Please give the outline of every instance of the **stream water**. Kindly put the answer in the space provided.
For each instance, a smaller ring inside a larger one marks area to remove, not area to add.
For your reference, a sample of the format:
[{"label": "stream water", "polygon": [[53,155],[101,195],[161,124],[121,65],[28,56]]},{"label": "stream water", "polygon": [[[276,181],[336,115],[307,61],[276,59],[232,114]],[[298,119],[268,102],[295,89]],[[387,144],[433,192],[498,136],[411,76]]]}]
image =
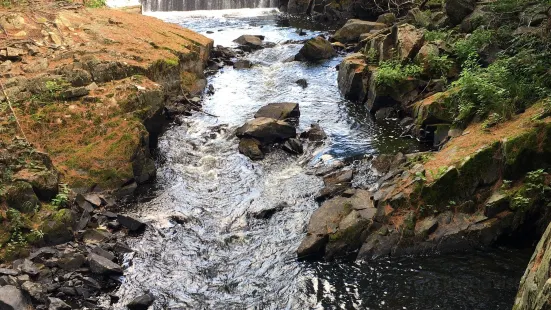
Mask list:
[{"label": "stream water", "polygon": [[[155,309],[510,309],[518,282],[532,251],[500,249],[491,252],[421,258],[408,258],[370,262],[297,262],[295,252],[302,238],[311,213],[318,207],[313,198],[322,186],[322,181],[311,173],[312,168],[346,158],[367,154],[415,151],[419,145],[413,140],[399,138],[400,129],[390,124],[376,123],[362,107],[345,101],[338,92],[335,66],[340,63],[341,57],[316,64],[283,61],[300,50],[300,44],[281,44],[287,40],[301,40],[319,34],[309,29],[304,37],[272,10],[245,10],[153,13],[157,17],[190,28],[213,38],[218,45],[233,46],[232,40],[243,34],[261,34],[276,45],[246,56],[256,65],[252,69],[236,70],[226,67],[207,81],[216,89],[214,94],[204,98],[203,109],[216,117],[198,113],[186,119],[183,125],[170,128],[161,138],[159,145],[158,179],[154,188],[142,194],[139,202],[130,207],[129,213],[147,222],[149,227],[143,236],[128,241],[135,252],[127,257],[128,266],[124,282],[116,294],[122,299],[114,308],[121,309],[131,299],[148,291],[156,295]],[[251,117],[258,108],[269,102],[300,102],[301,115],[299,127],[304,130],[317,121],[329,136],[328,142],[318,147],[310,146],[303,156],[297,157],[275,150],[263,161],[253,162],[238,153],[234,130]],[[253,212],[275,206],[286,201],[287,206],[268,220],[259,220],[248,216]],[[294,81],[305,78],[309,85],[304,89]]]}]

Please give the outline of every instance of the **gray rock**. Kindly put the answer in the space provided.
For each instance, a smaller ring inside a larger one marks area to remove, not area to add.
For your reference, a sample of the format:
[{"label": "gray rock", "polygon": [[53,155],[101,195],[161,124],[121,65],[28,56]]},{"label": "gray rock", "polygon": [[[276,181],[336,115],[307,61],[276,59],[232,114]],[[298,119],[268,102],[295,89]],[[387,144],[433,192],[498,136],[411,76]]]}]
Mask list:
[{"label": "gray rock", "polygon": [[35,282],[27,281],[28,282],[24,282],[21,286],[21,289],[29,294],[30,297],[34,300],[39,302],[43,302],[45,299],[44,290],[41,284]]},{"label": "gray rock", "polygon": [[68,310],[72,309],[71,307],[60,299],[53,297],[49,297],[49,301],[50,303],[48,309],[49,310]]},{"label": "gray rock", "polygon": [[30,260],[29,259],[25,259],[21,265],[19,265],[18,269],[23,273],[24,273],[32,277],[33,277],[37,276],[40,272],[36,265]]},{"label": "gray rock", "polygon": [[252,62],[248,60],[239,60],[235,62],[234,61],[233,68],[236,69],[247,69],[252,67]]},{"label": "gray rock", "polygon": [[261,117],[270,118],[278,120],[296,119],[300,117],[300,113],[299,104],[295,103],[285,102],[280,103],[271,103],[267,105],[262,107],[255,113],[254,117],[257,118]]},{"label": "gray rock", "polygon": [[57,265],[64,270],[69,271],[73,271],[78,269],[83,265],[86,260],[86,259],[83,254],[77,253],[65,253],[62,257],[57,260]]},{"label": "gray rock", "polygon": [[127,228],[130,232],[138,232],[142,231],[146,228],[146,224],[135,219],[129,216],[119,215],[117,217],[117,221],[123,226]]},{"label": "gray rock", "polygon": [[152,305],[155,300],[155,297],[150,293],[137,297],[134,299],[127,305],[128,309],[133,310],[146,310]]},{"label": "gray rock", "polygon": [[115,275],[122,274],[122,267],[119,265],[102,256],[92,253],[88,254],[88,262],[92,273],[103,275]]},{"label": "gray rock", "polygon": [[106,241],[112,238],[112,234],[109,232],[105,230],[95,229],[91,229],[86,231],[85,231],[82,237],[82,239],[85,243],[94,244],[98,244]]},{"label": "gray rock", "polygon": [[60,95],[61,98],[68,100],[74,99],[88,95],[90,91],[85,87],[77,87],[73,88],[70,88],[62,92]]},{"label": "gray rock", "polygon": [[27,294],[22,291],[11,285],[7,285],[0,288],[0,309],[5,310],[21,310],[34,309],[31,303],[30,299]]},{"label": "gray rock", "polygon": [[240,45],[240,49],[241,48],[246,51],[251,51],[261,49],[262,47],[264,37],[263,36],[251,35],[243,35],[233,41]]},{"label": "gray rock", "polygon": [[302,87],[304,89],[308,87],[308,83],[306,79],[300,79],[295,82],[295,83]]},{"label": "gray rock", "polygon": [[303,146],[301,141],[295,138],[290,138],[283,144],[282,149],[289,153],[294,154],[302,154],[304,150],[303,151]]},{"label": "gray rock", "polygon": [[445,0],[444,5],[444,9],[450,20],[454,25],[456,25],[462,22],[464,18],[465,18],[475,10],[476,0]]},{"label": "gray rock", "polygon": [[100,207],[102,203],[101,197],[98,194],[94,193],[89,193],[84,195],[84,199],[91,204],[96,207]]},{"label": "gray rock", "polygon": [[15,276],[19,275],[19,271],[14,269],[2,268],[0,268],[0,275],[4,275]]},{"label": "gray rock", "polygon": [[237,129],[236,135],[241,138],[253,138],[258,140],[263,145],[265,145],[295,137],[296,137],[296,129],[288,123],[270,118],[260,117],[247,122],[245,125]]},{"label": "gray rock", "polygon": [[101,247],[99,246],[97,246],[93,248],[91,252],[98,255],[102,256],[112,261],[115,259],[115,255],[110,252],[105,250]]}]

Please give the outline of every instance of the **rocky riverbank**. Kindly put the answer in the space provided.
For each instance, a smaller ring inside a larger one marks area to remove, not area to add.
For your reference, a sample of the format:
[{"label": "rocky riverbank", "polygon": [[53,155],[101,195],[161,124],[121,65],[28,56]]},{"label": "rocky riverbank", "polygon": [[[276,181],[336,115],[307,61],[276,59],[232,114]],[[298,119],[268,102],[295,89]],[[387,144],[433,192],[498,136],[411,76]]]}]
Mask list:
[{"label": "rocky riverbank", "polygon": [[[424,2],[418,7],[384,13],[371,21],[351,19],[329,39],[334,45],[355,52],[344,59],[339,68],[339,87],[344,97],[365,105],[378,121],[398,121],[406,128],[402,135],[416,138],[432,146],[436,151],[427,153],[382,155],[367,163],[378,180],[370,186],[352,186],[355,172],[352,167],[326,175],[324,181],[326,186],[318,196],[322,206],[313,214],[307,229],[307,235],[297,251],[299,258],[352,256],[361,259],[417,254],[441,253],[488,247],[511,236],[530,236],[535,230],[541,234],[551,219],[548,209],[550,185],[551,131],[549,79],[540,79],[541,75],[548,75],[549,53],[542,51],[548,48],[551,28],[551,8],[545,2],[483,3],[474,1],[446,0],[440,5]],[[545,303],[547,296],[545,282],[547,244],[545,234],[523,279],[515,309],[532,309]],[[305,1],[299,12],[312,11],[311,2]],[[289,6],[297,6],[298,1],[290,1]]]}]

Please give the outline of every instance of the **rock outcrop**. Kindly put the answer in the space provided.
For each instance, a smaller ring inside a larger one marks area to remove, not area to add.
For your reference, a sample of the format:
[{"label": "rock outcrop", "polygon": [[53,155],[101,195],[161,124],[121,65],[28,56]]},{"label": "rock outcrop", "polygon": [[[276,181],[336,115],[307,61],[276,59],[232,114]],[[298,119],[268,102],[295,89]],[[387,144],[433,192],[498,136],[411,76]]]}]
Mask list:
[{"label": "rock outcrop", "polygon": [[[167,122],[164,110],[166,103],[165,98],[174,98],[183,91],[191,97],[201,93],[206,84],[203,72],[213,41],[181,27],[151,17],[107,9],[87,9],[78,5],[70,9],[61,9],[54,4],[41,3],[40,10],[22,10],[15,12],[0,9],[2,16],[10,16],[2,23],[10,37],[20,34],[19,40],[7,40],[0,47],[0,61],[8,71],[0,73],[0,77],[10,99],[17,106],[34,105],[36,109],[15,109],[29,141],[39,150],[47,152],[51,157],[54,167],[71,187],[89,188],[94,185],[107,189],[115,189],[131,182],[146,183],[155,177],[155,166],[150,151]],[[20,171],[17,178],[32,185],[40,199],[51,199],[56,193],[56,174],[29,175],[28,171]],[[0,133],[0,140],[8,141],[20,131],[12,124]],[[116,44],[116,51],[111,47]]]},{"label": "rock outcrop", "polygon": [[519,290],[516,297],[513,308],[515,310],[547,309],[550,305],[551,293],[550,287],[551,283],[550,277],[551,271],[551,223],[545,231],[537,245],[524,274],[520,282]]},{"label": "rock outcrop", "polygon": [[368,33],[386,28],[388,26],[384,23],[380,23],[376,22],[365,21],[357,19],[349,19],[347,23],[334,34],[333,38],[337,41],[345,43],[357,42],[362,34]]}]

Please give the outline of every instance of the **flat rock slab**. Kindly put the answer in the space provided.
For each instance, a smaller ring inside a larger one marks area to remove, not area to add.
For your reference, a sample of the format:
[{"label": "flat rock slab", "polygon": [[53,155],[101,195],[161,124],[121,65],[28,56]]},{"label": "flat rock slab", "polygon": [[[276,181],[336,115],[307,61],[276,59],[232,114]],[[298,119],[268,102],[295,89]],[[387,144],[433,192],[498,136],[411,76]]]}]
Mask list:
[{"label": "flat rock slab", "polygon": [[271,103],[267,105],[260,108],[254,116],[256,118],[263,117],[270,118],[278,120],[284,120],[292,118],[299,118],[300,114],[299,103],[282,102],[284,103]]},{"label": "flat rock slab", "polygon": [[121,266],[117,264],[102,256],[92,253],[88,254],[88,261],[91,271],[96,274],[106,275],[110,275],[115,274],[115,275],[124,273]]},{"label": "flat rock slab", "polygon": [[35,309],[32,305],[29,297],[22,291],[18,289],[15,286],[7,285],[0,288],[0,309],[5,310],[20,310]]}]

